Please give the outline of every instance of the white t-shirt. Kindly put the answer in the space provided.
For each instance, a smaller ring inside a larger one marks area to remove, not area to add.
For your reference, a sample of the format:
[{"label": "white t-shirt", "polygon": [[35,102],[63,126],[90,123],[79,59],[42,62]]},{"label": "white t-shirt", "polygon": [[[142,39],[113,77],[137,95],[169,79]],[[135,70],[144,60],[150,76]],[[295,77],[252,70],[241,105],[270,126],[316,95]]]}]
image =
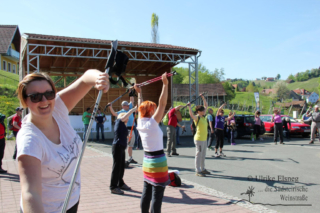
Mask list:
[{"label": "white t-shirt", "polygon": [[[55,144],[48,139],[32,122],[28,121],[28,115],[22,120],[22,127],[18,133],[17,138],[17,144],[18,156],[25,155],[33,156],[41,161],[42,191],[42,200],[45,212],[61,212],[62,207],[75,169],[76,164],[82,148],[82,140],[70,124],[70,121],[68,115],[68,110],[64,103],[57,93],[55,101],[55,106],[52,115],[59,127],[60,133],[60,139],[61,143],[59,145]],[[71,208],[73,206],[78,202],[80,194],[80,172],[79,170],[74,186],[67,209]],[[22,208],[22,198],[20,204]]]},{"label": "white t-shirt", "polygon": [[152,152],[156,151],[163,150],[163,133],[159,126],[159,124],[155,121],[153,117],[149,118],[139,118],[138,121],[137,129],[139,132],[144,150],[148,152]]}]

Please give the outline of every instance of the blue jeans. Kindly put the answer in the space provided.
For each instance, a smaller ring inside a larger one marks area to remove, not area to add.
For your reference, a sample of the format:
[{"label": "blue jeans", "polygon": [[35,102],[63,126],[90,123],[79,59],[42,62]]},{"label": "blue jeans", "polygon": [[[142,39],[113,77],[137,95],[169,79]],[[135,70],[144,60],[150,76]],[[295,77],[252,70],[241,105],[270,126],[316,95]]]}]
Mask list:
[{"label": "blue jeans", "polygon": [[179,146],[180,144],[179,138],[180,134],[180,127],[178,126],[176,126],[176,142]]},{"label": "blue jeans", "polygon": [[[84,124],[85,130],[84,128],[83,141],[85,139],[87,130],[89,125],[90,124]],[[90,135],[92,140],[92,133],[91,135],[92,131],[91,129]]]},{"label": "blue jeans", "polygon": [[96,126],[96,133],[97,131],[96,135],[96,139],[98,142],[99,138],[99,129],[101,131],[101,135],[103,142],[104,140],[104,124],[102,123],[97,123]]}]

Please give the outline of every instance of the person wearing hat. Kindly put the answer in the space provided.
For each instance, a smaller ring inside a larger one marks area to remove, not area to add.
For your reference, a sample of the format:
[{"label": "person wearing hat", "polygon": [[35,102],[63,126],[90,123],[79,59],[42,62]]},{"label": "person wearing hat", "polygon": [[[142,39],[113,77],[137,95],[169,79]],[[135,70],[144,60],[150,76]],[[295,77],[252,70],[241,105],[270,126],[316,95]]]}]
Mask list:
[{"label": "person wearing hat", "polygon": [[[311,115],[309,119],[301,121],[304,123],[312,122],[311,125],[311,139],[309,143],[309,144],[313,144],[315,139],[316,130],[318,129],[319,133],[320,131],[320,117],[319,106],[317,105],[314,106],[314,111]],[[320,139],[320,133],[319,135],[319,141]]]},{"label": "person wearing hat", "polygon": [[2,168],[2,160],[4,156],[5,144],[6,128],[4,122],[4,120],[6,116],[0,113],[0,173],[6,173],[7,171]]},{"label": "person wearing hat", "polygon": [[[132,152],[135,141],[135,133],[134,129],[131,131],[132,128],[135,128],[134,118],[133,114],[131,114],[126,125],[128,132],[129,139],[131,133],[131,138],[129,142],[128,140],[128,154],[129,158],[127,161],[130,163],[136,163],[138,162],[134,160],[132,156]],[[110,110],[112,115],[116,117],[121,113],[127,113],[133,108],[134,100],[134,96],[130,96],[130,103],[129,103],[126,101],[121,102],[122,110],[115,112],[111,104],[109,103],[110,104],[109,107]]]},{"label": "person wearing hat", "polygon": [[276,145],[277,143],[277,139],[279,134],[280,140],[280,144],[284,144],[283,141],[283,128],[282,121],[280,113],[278,109],[274,109],[273,111],[274,113],[272,117],[271,122],[274,122],[274,141]]},{"label": "person wearing hat", "polygon": [[[21,116],[23,108],[19,107],[17,107],[15,111],[16,111],[16,113],[13,117],[12,120],[12,124],[13,128],[12,130],[15,138],[17,138],[18,131],[21,129]],[[13,159],[16,159],[17,151],[17,145],[16,143],[13,157]]]}]

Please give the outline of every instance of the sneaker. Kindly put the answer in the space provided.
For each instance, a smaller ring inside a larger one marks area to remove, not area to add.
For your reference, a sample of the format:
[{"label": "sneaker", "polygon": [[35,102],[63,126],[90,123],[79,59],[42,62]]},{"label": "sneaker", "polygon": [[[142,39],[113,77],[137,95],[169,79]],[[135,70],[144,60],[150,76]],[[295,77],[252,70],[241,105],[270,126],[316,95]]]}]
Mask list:
[{"label": "sneaker", "polygon": [[222,153],[224,152],[220,152],[220,156],[222,157],[226,157],[227,156]]},{"label": "sneaker", "polygon": [[201,173],[206,175],[207,174],[212,174],[210,172],[205,169],[205,171],[204,169]]},{"label": "sneaker", "polygon": [[127,190],[127,191],[132,189],[130,188],[132,187],[130,187],[125,184],[119,188],[122,190]]},{"label": "sneaker", "polygon": [[206,177],[206,175],[205,174],[196,172],[196,174],[194,175],[201,177]]},{"label": "sneaker", "polygon": [[0,173],[7,173],[7,171],[2,169],[1,167],[0,169]]},{"label": "sneaker", "polygon": [[116,189],[112,189],[111,192],[113,194],[123,195],[125,193],[123,191],[118,188],[114,188]]},{"label": "sneaker", "polygon": [[212,151],[213,149],[211,146],[207,148],[208,151]]},{"label": "sneaker", "polygon": [[131,160],[127,161],[130,163],[137,164],[137,160],[136,162],[132,157]]},{"label": "sneaker", "polygon": [[263,141],[263,138],[260,138],[260,141]]},{"label": "sneaker", "polygon": [[180,156],[179,155],[178,153],[172,153],[172,155]]},{"label": "sneaker", "polygon": [[231,145],[236,145],[236,143],[231,143]]},{"label": "sneaker", "polygon": [[281,145],[282,143],[282,145],[286,143],[282,142],[280,142]]},{"label": "sneaker", "polygon": [[217,152],[212,156],[215,157],[219,157],[220,156]]},{"label": "sneaker", "polygon": [[310,144],[314,144],[314,142],[312,140],[308,143]]}]

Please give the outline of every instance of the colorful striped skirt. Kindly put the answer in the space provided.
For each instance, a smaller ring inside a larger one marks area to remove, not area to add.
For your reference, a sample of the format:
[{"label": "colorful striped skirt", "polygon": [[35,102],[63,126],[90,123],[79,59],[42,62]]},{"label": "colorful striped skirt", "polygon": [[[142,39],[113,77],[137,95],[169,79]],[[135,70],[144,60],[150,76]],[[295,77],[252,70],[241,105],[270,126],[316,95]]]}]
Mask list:
[{"label": "colorful striped skirt", "polygon": [[167,185],[171,183],[168,173],[168,169],[166,156],[163,150],[159,150],[161,151],[150,152],[146,152],[145,150],[143,164],[144,181],[145,181],[150,184],[156,186],[161,186],[165,187]]}]

